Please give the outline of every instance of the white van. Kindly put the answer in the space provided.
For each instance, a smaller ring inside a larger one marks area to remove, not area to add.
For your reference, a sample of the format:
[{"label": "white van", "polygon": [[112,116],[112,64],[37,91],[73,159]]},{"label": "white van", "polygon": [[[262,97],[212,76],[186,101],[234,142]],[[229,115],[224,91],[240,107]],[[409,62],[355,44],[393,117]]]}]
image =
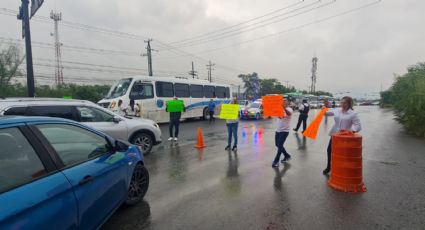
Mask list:
[{"label": "white van", "polygon": [[124,105],[128,105],[131,98],[141,107],[140,116],[160,123],[169,122],[169,115],[165,110],[166,101],[171,100],[175,97],[184,101],[186,112],[182,113],[182,119],[200,117],[205,119],[208,115],[208,104],[212,98],[217,105],[225,103],[230,103],[230,99],[232,94],[230,85],[210,82],[205,80],[164,77],[139,76],[122,79],[112,86],[107,96],[98,102],[98,104],[113,111],[118,111],[118,101],[122,100]]}]

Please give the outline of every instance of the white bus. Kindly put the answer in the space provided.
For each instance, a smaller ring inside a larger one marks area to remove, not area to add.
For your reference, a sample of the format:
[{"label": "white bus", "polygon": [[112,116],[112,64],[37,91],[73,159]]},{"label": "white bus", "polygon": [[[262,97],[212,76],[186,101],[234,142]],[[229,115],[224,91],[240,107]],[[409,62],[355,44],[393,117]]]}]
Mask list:
[{"label": "white bus", "polygon": [[230,103],[232,93],[230,85],[224,84],[214,83],[204,80],[167,77],[137,76],[127,78],[123,78],[114,84],[105,98],[99,101],[98,104],[113,111],[118,111],[118,102],[121,98],[123,105],[128,105],[131,98],[136,101],[134,102],[139,105],[141,109],[140,116],[160,123],[169,122],[169,115],[165,110],[166,101],[171,100],[175,97],[184,101],[186,112],[182,113],[182,119],[200,117],[205,119],[208,115],[208,104],[213,98],[217,106],[224,103]]}]

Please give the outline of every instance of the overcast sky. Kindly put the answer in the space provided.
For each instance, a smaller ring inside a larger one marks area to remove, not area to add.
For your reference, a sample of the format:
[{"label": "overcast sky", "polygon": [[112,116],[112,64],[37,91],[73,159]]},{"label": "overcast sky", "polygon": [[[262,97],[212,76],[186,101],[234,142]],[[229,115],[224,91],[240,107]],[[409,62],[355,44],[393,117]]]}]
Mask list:
[{"label": "overcast sky", "polygon": [[[314,55],[318,56],[317,84],[316,89],[334,92],[349,92],[357,96],[371,95],[378,92],[381,87],[387,88],[393,83],[394,73],[403,74],[407,66],[425,60],[425,26],[422,25],[425,20],[425,0],[383,0],[379,3],[360,10],[323,21],[326,18],[376,1],[373,0],[339,0],[331,4],[332,0],[307,0],[303,2],[296,0],[183,0],[179,1],[165,0],[150,1],[146,0],[46,0],[36,16],[49,17],[50,11],[55,10],[62,12],[63,23],[77,23],[111,30],[140,35],[140,37],[132,38],[87,30],[78,25],[74,28],[59,24],[60,39],[63,44],[62,55],[65,81],[78,78],[99,79],[117,79],[134,72],[146,73],[148,59],[137,54],[145,52],[143,38],[153,38],[152,47],[159,52],[154,52],[153,63],[154,74],[163,75],[178,73],[182,76],[186,76],[191,67],[191,60],[195,62],[195,70],[199,72],[201,78],[206,78],[207,73],[205,64],[208,59],[216,64],[213,76],[217,81],[238,84],[237,74],[257,72],[261,78],[276,78],[282,82],[287,81],[299,89],[308,89],[311,73],[311,60]],[[13,16],[4,15],[7,9],[18,10],[19,0],[0,0],[0,18],[1,22],[0,43],[4,43],[4,38],[21,39],[21,23]],[[52,76],[55,69],[41,65],[53,65],[54,50],[35,46],[33,52],[35,62],[40,65],[35,66],[36,75]],[[53,43],[53,22],[34,19],[31,25],[33,42]],[[125,54],[112,54],[104,52],[83,52],[66,46],[90,47],[97,49],[125,51]],[[122,67],[127,73],[111,72],[109,67],[100,67],[95,65]],[[225,30],[221,29],[242,23],[274,11],[276,12],[250,22]],[[206,36],[179,43],[173,43],[207,33],[211,33]],[[104,72],[87,71],[87,68],[99,69]],[[46,81],[46,78],[40,78],[38,82]],[[178,50],[171,47],[181,46]]]}]

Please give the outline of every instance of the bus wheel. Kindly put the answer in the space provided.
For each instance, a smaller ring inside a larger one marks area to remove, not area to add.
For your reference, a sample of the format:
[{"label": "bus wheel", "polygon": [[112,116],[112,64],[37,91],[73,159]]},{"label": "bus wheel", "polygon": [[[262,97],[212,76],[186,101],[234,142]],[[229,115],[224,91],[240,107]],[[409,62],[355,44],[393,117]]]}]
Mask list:
[{"label": "bus wheel", "polygon": [[203,114],[201,118],[204,120],[206,120],[208,118],[209,114],[208,111],[209,113],[208,108],[204,108],[203,110]]}]

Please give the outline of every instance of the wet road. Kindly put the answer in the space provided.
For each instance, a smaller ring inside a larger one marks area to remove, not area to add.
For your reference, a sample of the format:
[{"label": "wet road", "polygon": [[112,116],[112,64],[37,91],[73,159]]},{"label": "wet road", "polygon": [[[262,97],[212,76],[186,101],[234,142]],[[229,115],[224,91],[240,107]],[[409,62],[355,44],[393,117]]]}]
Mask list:
[{"label": "wet road", "polygon": [[[409,136],[393,118],[392,112],[374,107],[357,108],[363,127],[363,174],[367,192],[362,194],[349,194],[335,191],[327,186],[327,178],[321,174],[326,162],[326,149],[329,138],[327,134],[333,123],[332,117],[321,126],[317,140],[304,139],[292,132],[285,145],[293,160],[277,169],[270,168],[275,153],[273,120],[257,121],[240,121],[239,126],[239,149],[236,153],[224,151],[226,143],[226,131],[224,121],[219,121],[211,125],[204,121],[185,122],[181,126],[181,136],[178,144],[170,144],[166,142],[145,158],[146,164],[151,176],[150,187],[144,202],[132,207],[119,209],[104,226],[104,229],[348,229],[425,229],[425,141]],[[194,149],[197,127],[202,127],[207,148],[200,150]],[[168,134],[167,127],[163,126],[164,137]],[[292,122],[294,127],[298,114],[294,115]],[[310,118],[314,117],[316,111],[310,113]]]}]

